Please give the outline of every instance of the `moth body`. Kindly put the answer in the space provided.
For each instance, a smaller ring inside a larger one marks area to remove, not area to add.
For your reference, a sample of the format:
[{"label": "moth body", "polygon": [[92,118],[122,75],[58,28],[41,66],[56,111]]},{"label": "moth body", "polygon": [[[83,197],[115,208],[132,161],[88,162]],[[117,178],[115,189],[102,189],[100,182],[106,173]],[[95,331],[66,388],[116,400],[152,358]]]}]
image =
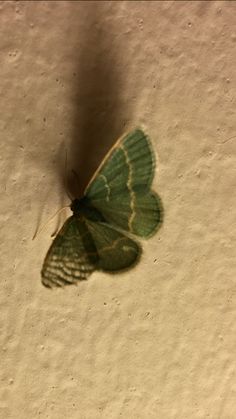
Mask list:
[{"label": "moth body", "polygon": [[91,221],[97,222],[96,221],[104,222],[106,221],[104,217],[99,210],[94,207],[90,201],[88,197],[84,196],[83,197],[79,199],[77,198],[73,200],[70,207],[73,213],[73,216],[77,217],[81,217]]}]

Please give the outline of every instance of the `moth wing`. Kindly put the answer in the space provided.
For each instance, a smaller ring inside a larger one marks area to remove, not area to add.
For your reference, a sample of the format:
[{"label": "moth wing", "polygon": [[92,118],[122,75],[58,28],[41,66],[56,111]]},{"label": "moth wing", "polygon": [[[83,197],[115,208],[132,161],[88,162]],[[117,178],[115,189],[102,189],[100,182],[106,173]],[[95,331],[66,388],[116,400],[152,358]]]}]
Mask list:
[{"label": "moth wing", "polygon": [[86,188],[85,193],[91,200],[102,200],[111,199],[116,196],[125,191],[129,192],[131,187],[133,190],[136,186],[141,187],[145,190],[149,190],[153,179],[155,166],[155,158],[149,138],[142,130],[137,129],[120,138],[114,145],[108,153],[95,173]]},{"label": "moth wing", "polygon": [[67,220],[58,234],[52,243],[46,256],[41,272],[43,285],[47,287],[63,286],[66,285],[75,284],[80,280],[84,280],[96,269],[98,261],[98,255],[91,235],[84,221],[78,217],[72,216]]},{"label": "moth wing", "polygon": [[101,222],[94,222],[90,220],[86,220],[86,223],[90,232],[97,250],[97,252],[99,259],[98,264],[98,268],[105,271],[111,272],[120,271],[126,269],[135,265],[138,261],[141,255],[141,247],[135,241],[128,237],[120,231],[117,230],[113,227],[105,223]]},{"label": "moth wing", "polygon": [[155,168],[155,159],[150,140],[143,131],[137,129],[120,139],[114,146],[105,158],[101,165],[96,172],[86,189],[85,193],[94,207],[98,209],[103,215],[107,222],[122,229],[138,236],[147,238],[154,234],[160,226],[162,222],[163,214],[162,204],[159,196],[150,190]]},{"label": "moth wing", "polygon": [[139,193],[134,193],[130,194],[126,192],[115,199],[110,200],[109,203],[102,201],[94,203],[92,204],[100,211],[107,222],[113,226],[116,226],[123,230],[140,237],[148,238],[154,234],[160,228],[163,218],[163,212],[161,200],[157,194],[152,191],[150,191],[143,194]]}]

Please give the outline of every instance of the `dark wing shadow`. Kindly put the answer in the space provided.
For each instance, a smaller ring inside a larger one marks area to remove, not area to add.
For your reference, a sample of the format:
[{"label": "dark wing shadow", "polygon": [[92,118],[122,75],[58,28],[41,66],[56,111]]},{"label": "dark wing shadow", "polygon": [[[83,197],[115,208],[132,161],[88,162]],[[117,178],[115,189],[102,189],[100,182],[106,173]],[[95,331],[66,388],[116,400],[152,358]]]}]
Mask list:
[{"label": "dark wing shadow", "polygon": [[114,45],[117,45],[115,39],[117,34],[108,22],[106,15],[107,11],[107,5],[101,2],[92,2],[86,4],[86,31],[79,40],[79,46],[78,69],[75,75],[77,81],[74,106],[75,110],[74,123],[72,135],[71,147],[69,153],[69,168],[73,169],[77,174],[76,176],[72,174],[71,170],[68,171],[68,189],[72,196],[77,198],[81,196],[89,180],[104,156],[111,146],[124,131],[124,120],[122,120],[122,114],[124,114],[124,109],[121,110],[122,106],[120,93],[122,92],[121,65],[121,57],[119,58],[117,48],[114,49]]}]

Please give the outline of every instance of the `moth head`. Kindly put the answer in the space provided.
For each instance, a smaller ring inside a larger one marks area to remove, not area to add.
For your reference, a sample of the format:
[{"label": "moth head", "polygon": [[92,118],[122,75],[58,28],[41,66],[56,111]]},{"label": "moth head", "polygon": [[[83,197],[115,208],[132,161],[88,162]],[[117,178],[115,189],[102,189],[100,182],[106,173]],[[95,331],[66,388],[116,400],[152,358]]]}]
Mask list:
[{"label": "moth head", "polygon": [[78,214],[80,210],[80,199],[77,199],[77,198],[73,200],[70,206],[71,210],[74,214]]}]

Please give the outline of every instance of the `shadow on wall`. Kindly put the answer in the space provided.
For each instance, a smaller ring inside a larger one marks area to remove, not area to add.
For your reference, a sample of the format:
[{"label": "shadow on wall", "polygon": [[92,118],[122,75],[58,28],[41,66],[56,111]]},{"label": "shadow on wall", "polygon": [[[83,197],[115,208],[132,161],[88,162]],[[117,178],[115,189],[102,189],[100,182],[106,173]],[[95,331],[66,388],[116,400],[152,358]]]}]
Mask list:
[{"label": "shadow on wall", "polygon": [[68,170],[68,185],[69,191],[73,197],[80,197],[93,173],[100,163],[105,154],[116,140],[124,131],[122,116],[124,112],[121,96],[122,88],[122,80],[121,76],[122,60],[119,54],[119,48],[117,48],[117,29],[113,29],[108,19],[112,14],[107,5],[92,3],[86,6],[85,16],[86,22],[85,26],[86,31],[79,40],[80,45],[79,49],[78,68],[76,75],[77,82],[74,107],[75,109],[74,121],[69,159],[69,167],[74,169],[78,176],[73,176],[71,170]]}]

